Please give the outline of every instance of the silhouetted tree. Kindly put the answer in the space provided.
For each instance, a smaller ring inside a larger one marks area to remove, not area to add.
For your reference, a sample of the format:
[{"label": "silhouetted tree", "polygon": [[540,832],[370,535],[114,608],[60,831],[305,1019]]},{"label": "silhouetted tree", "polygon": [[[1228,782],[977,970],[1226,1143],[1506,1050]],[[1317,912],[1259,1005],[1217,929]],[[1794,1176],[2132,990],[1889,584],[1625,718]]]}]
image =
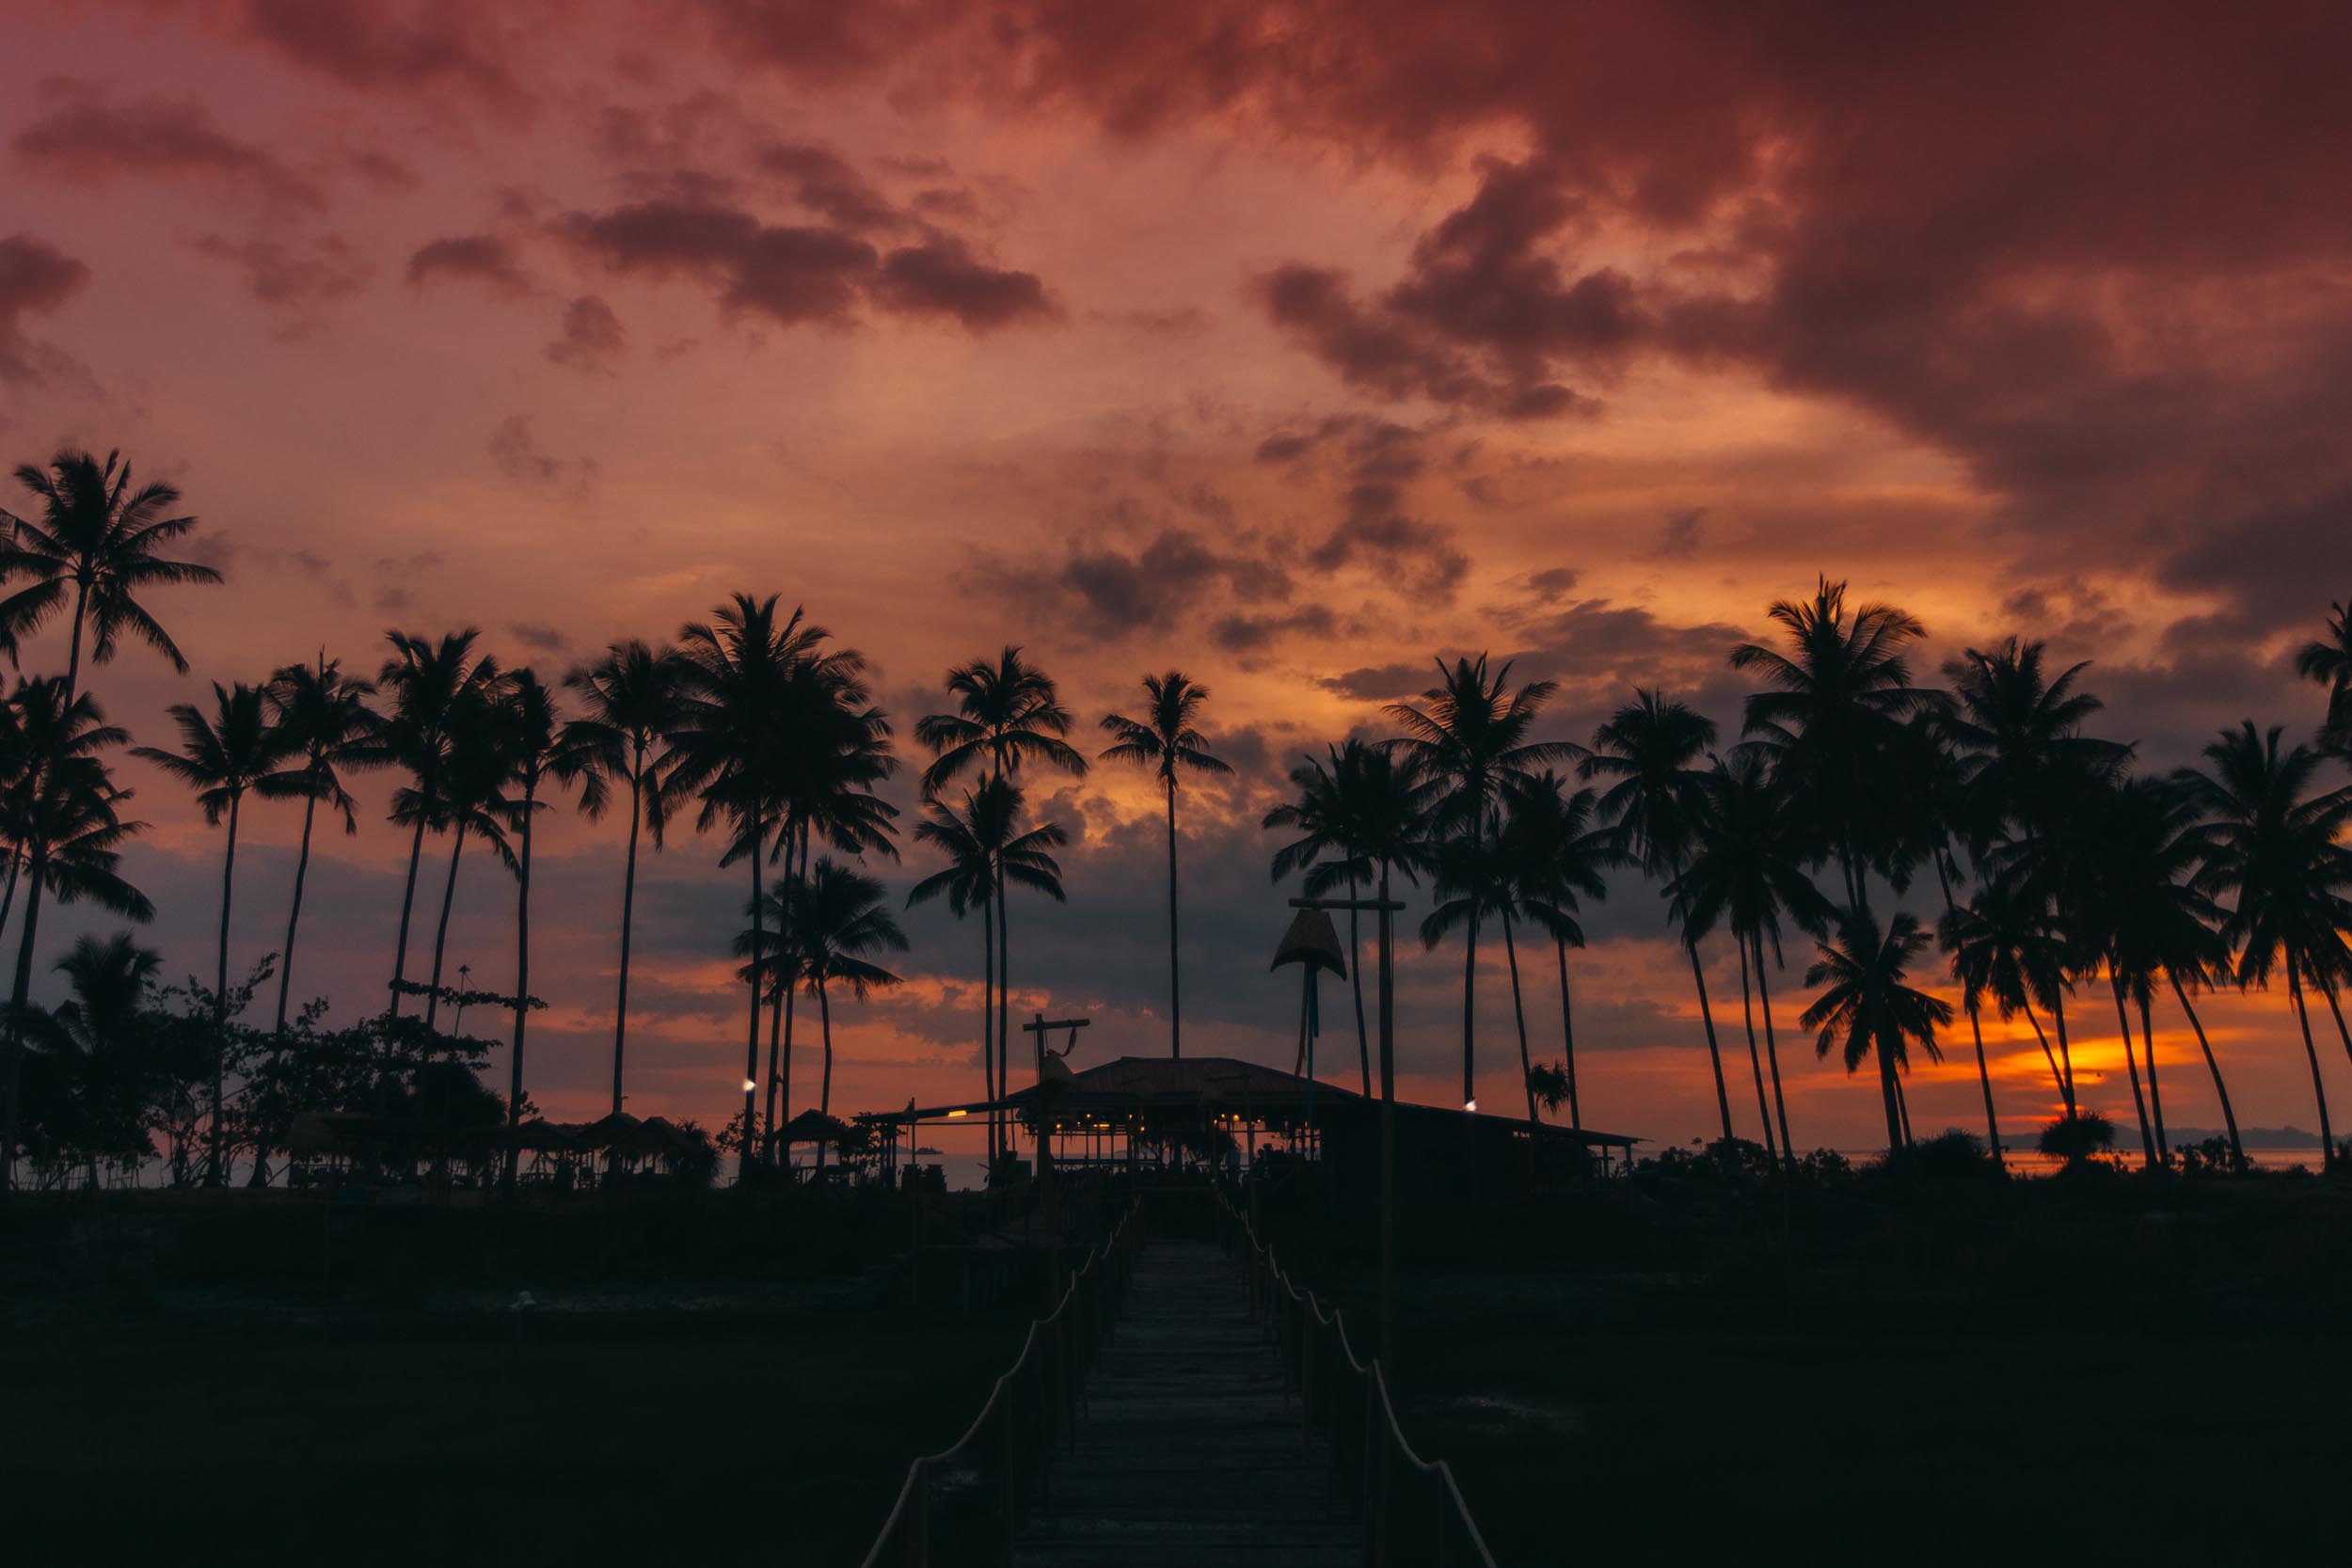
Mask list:
[{"label": "silhouetted tree", "polygon": [[[820,1116],[829,1116],[834,1057],[829,998],[833,985],[847,986],[855,999],[863,1002],[874,989],[898,985],[900,976],[872,961],[874,955],[909,950],[907,939],[886,907],[883,884],[823,856],[815,862],[800,893],[795,916],[796,949],[802,983],[819,1005],[824,1064],[819,1104]],[[821,1173],[824,1145],[818,1144],[817,1165]]]},{"label": "silhouetted tree", "polygon": [[303,799],[305,807],[284,947],[279,963],[274,1033],[283,1035],[316,810],[322,800],[342,816],[346,836],[357,834],[356,802],[342,783],[343,770],[381,766],[388,760],[379,737],[379,723],[367,700],[373,690],[372,683],[348,677],[322,651],[315,665],[297,663],[279,668],[263,690],[289,765],[264,783],[264,795]]},{"label": "silhouetted tree", "polygon": [[1913,915],[1899,912],[1882,933],[1867,907],[1848,913],[1835,941],[1820,944],[1819,960],[1806,971],[1804,985],[1824,988],[1799,1020],[1803,1027],[1818,1030],[1817,1053],[1824,1056],[1839,1046],[1849,1073],[1866,1060],[1876,1058],[1890,1152],[1907,1146],[1898,1102],[1897,1072],[1907,1067],[1909,1044],[1916,1043],[1933,1060],[1940,1059],[1934,1031],[1953,1016],[1948,1003],[1903,984],[1911,966],[1931,942]]},{"label": "silhouetted tree", "polygon": [[375,684],[387,703],[378,736],[384,758],[406,772],[412,782],[392,793],[389,819],[413,830],[387,1010],[398,1018],[405,995],[405,963],[423,838],[428,831],[440,831],[449,825],[448,776],[460,736],[501,675],[495,659],[474,656],[477,629],[468,628],[434,640],[395,630],[386,633],[394,652],[380,669]]},{"label": "silhouetted tree", "polygon": [[1590,788],[1569,791],[1566,783],[1548,770],[1514,781],[1509,803],[1510,867],[1519,911],[1555,942],[1564,1037],[1564,1057],[1558,1069],[1557,1099],[1548,1097],[1544,1080],[1534,1083],[1535,1097],[1556,1112],[1565,1102],[1573,1128],[1582,1128],[1576,1072],[1572,1006],[1566,951],[1585,946],[1580,898],[1605,899],[1604,868],[1622,861],[1611,833],[1595,826],[1597,798]]},{"label": "silhouetted tree", "polygon": [[2328,699],[2321,735],[2326,744],[2343,756],[2352,746],[2352,612],[2345,602],[2332,603],[2324,637],[2310,641],[2297,650],[2296,661],[2298,673],[2328,688]]},{"label": "silhouetted tree", "polygon": [[1177,670],[1159,675],[1145,674],[1146,718],[1138,720],[1114,713],[1101,719],[1101,726],[1115,741],[1100,754],[1104,759],[1134,762],[1153,768],[1165,788],[1168,822],[1171,1057],[1181,1057],[1181,1022],[1176,811],[1179,771],[1184,769],[1212,774],[1231,774],[1231,767],[1209,752],[1205,736],[1196,728],[1195,720],[1211,693]]}]

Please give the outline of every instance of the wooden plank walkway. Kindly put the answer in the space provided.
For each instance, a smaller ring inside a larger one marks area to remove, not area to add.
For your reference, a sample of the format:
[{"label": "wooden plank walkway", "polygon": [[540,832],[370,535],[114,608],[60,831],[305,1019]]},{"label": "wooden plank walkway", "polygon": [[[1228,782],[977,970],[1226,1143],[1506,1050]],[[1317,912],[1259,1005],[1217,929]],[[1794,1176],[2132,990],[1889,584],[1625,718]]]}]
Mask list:
[{"label": "wooden plank walkway", "polygon": [[1223,1253],[1212,1244],[1154,1240],[1142,1248],[1117,1328],[1089,1384],[1089,1414],[1077,1429],[1074,1448],[1055,1460],[1011,1555],[1015,1568],[1075,1568],[1079,1563],[1137,1568],[1357,1568],[1364,1561],[1363,1534],[1336,1481],[1327,1444],[1304,1431],[1279,1356],[1249,1316],[1246,1286]]}]

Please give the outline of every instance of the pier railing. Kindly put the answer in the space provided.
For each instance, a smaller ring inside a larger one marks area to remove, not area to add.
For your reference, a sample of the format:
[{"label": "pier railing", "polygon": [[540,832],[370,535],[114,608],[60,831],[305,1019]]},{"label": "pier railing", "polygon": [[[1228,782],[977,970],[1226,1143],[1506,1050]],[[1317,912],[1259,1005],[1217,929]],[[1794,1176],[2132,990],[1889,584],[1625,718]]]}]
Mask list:
[{"label": "pier railing", "polygon": [[1441,1568],[1496,1568],[1449,1465],[1419,1457],[1401,1430],[1381,1362],[1357,1356],[1342,1313],[1295,1283],[1220,1189],[1217,1202],[1225,1245],[1248,1270],[1252,1309],[1280,1351],[1306,1425],[1326,1433],[1340,1481],[1359,1502],[1367,1528],[1366,1560],[1374,1568],[1427,1564]]},{"label": "pier railing", "polygon": [[1084,1412],[1086,1379],[1117,1315],[1142,1232],[1132,1204],[1070,1278],[1050,1313],[1031,1322],[1020,1354],[994,1384],[980,1412],[955,1445],[912,1462],[894,1506],[864,1563],[864,1568],[926,1568],[1006,1563],[1022,1510],[1057,1443],[1064,1440]]}]

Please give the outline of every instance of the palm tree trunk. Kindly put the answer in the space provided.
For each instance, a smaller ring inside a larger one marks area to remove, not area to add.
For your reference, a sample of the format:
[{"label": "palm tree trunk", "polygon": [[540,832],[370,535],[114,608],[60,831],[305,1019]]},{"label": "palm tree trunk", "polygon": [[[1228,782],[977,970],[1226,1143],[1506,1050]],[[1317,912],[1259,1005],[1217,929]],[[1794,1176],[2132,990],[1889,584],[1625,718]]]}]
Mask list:
[{"label": "palm tree trunk", "polygon": [[2076,1109],[2071,1083],[2061,1069],[2058,1061],[2029,1001],[2025,1004],[2024,1011],[2045,1054],[2045,1059],[2053,1075],[2055,1085],[2060,1093],[2066,1117],[2070,1121],[2075,1118]]},{"label": "palm tree trunk", "polygon": [[1966,1008],[1972,1030],[1972,1037],[1987,1118],[1988,1133],[1988,1148],[1998,1168],[2006,1169],[1992,1091],[1978,1007],[1971,1004]]},{"label": "palm tree trunk", "polygon": [[2169,1165],[2169,1149],[2162,1110],[2156,1058],[2153,1037],[2150,998],[2144,994],[2138,997],[2143,1050],[2147,1065],[2151,1117],[2153,1124],[2159,1158]]},{"label": "palm tree trunk", "polygon": [[1890,1157],[1909,1145],[1904,1120],[1904,1113],[1899,1102],[1899,1088],[1897,1082],[1894,1059],[1883,1040],[1873,1042],[1877,1058]]},{"label": "palm tree trunk", "polygon": [[[282,1038],[284,1034],[299,916],[303,901],[316,803],[316,795],[306,797],[306,805],[283,954],[279,974],[279,986],[273,1034]],[[5,906],[0,906],[0,924],[5,922]]]},{"label": "palm tree trunk", "polygon": [[1564,1067],[1572,1130],[1581,1131],[1581,1107],[1579,1102],[1573,1038],[1571,1001],[1565,939],[1555,939],[1558,965],[1564,1028]]},{"label": "palm tree trunk", "polygon": [[[1372,1078],[1370,1050],[1361,974],[1359,927],[1359,911],[1355,907],[1359,898],[1358,879],[1351,870],[1348,880],[1350,906],[1348,912],[1349,962],[1356,1026],[1359,1037],[1362,1091],[1368,1101],[1372,1095]],[[0,904],[0,927],[5,925],[5,904]]]},{"label": "palm tree trunk", "polygon": [[[999,1099],[994,1042],[995,1018],[995,927],[993,911],[984,896],[981,907],[984,956],[983,959],[982,1060],[984,1079],[984,1101],[992,1104]],[[992,1178],[998,1155],[996,1116],[993,1110],[986,1117],[986,1150]]]},{"label": "palm tree trunk", "polygon": [[753,922],[747,1026],[747,1053],[743,1085],[742,1139],[739,1156],[738,1182],[746,1179],[756,1141],[758,1046],[757,1030],[761,987],[762,922],[760,863],[764,844],[763,823],[759,807],[755,803],[751,815],[747,859],[750,863],[752,893],[750,908]]},{"label": "palm tree trunk", "polygon": [[510,1087],[507,1120],[508,1133],[501,1181],[510,1198],[516,1188],[518,1154],[517,1141],[522,1101],[526,1031],[529,1011],[530,906],[532,843],[533,790],[524,792],[517,892],[517,960],[510,1070]]},{"label": "palm tree trunk", "polygon": [[[829,1117],[830,1085],[833,1063],[828,990],[820,970],[816,988],[820,1008],[820,1030],[823,1051],[823,1069],[820,1088],[819,1117]],[[816,1170],[820,1178],[823,1169],[825,1144],[820,1135],[817,1147]]]},{"label": "palm tree trunk", "polygon": [[2297,1016],[2312,1078],[2323,1143],[2323,1170],[2332,1169],[2335,1160],[2335,1150],[2318,1057],[2313,1044],[2296,957],[2291,948],[2286,956],[2291,997]]},{"label": "palm tree trunk", "polygon": [[1768,1156],[1777,1162],[1780,1156],[1774,1138],[1771,1107],[1766,1096],[1751,993],[1749,954],[1746,941],[1735,932],[1735,943],[1740,953],[1742,988],[1742,1010],[1755,1086]]},{"label": "palm tree trunk", "polygon": [[1170,1004],[1171,1058],[1181,1059],[1181,1023],[1177,866],[1177,842],[1175,810],[1176,788],[1172,769],[1167,779],[1170,979]]},{"label": "palm tree trunk", "polygon": [[2345,1046],[2348,1057],[2352,1057],[2352,1030],[2347,1030],[2344,1018],[2340,1006],[2336,988],[2329,984],[2322,988]]},{"label": "palm tree trunk", "polygon": [[2176,996],[2189,1021],[2213,1081],[2227,1128],[2234,1168],[2245,1169],[2247,1163],[2233,1108],[2220,1070],[2199,1017],[2176,975],[2171,975],[2171,982]]},{"label": "palm tree trunk", "polygon": [[234,862],[241,804],[241,793],[231,794],[224,863],[216,956],[216,980],[214,1003],[213,1055],[210,1112],[209,1169],[207,1184],[216,1186],[226,1184],[224,1096],[227,1050],[227,1004],[226,988]]},{"label": "palm tree trunk", "polygon": [[72,624],[69,667],[65,689],[65,704],[70,708],[78,691],[78,675],[82,647],[83,633],[89,585],[87,580],[77,580],[76,595]]},{"label": "palm tree trunk", "polygon": [[0,933],[4,933],[7,922],[12,907],[23,859],[12,845],[8,852],[8,871],[4,891],[0,891]]},{"label": "palm tree trunk", "polygon": [[399,1018],[404,999],[401,984],[405,977],[405,961],[410,928],[414,897],[421,862],[421,846],[425,832],[425,823],[421,816],[413,830],[411,852],[405,880],[395,954],[395,968],[390,990],[389,1016]]},{"label": "palm tree trunk", "polygon": [[1899,1117],[1903,1147],[1908,1149],[1912,1145],[1914,1140],[1912,1121],[1908,1112],[1907,1092],[1899,1070],[1894,1083],[1897,1107]]},{"label": "palm tree trunk", "polygon": [[[1005,876],[1000,863],[994,877],[997,915],[996,1051],[998,1100],[1006,1100],[1010,1094],[1009,1081],[1009,940]],[[1006,1112],[995,1114],[997,1147],[1000,1154],[1010,1150],[1013,1125]]]},{"label": "palm tree trunk", "polygon": [[2059,1061],[2063,1069],[2064,1096],[2071,1117],[2074,1114],[2076,1103],[2076,1087],[2072,1065],[2069,1035],[2063,1005],[2064,997],[2061,990],[2053,997],[2053,1012]]},{"label": "palm tree trunk", "polygon": [[[796,1020],[797,976],[787,973],[784,983],[781,1080],[781,1116],[789,1120],[789,1097],[795,1039],[794,1027]],[[788,971],[794,966],[785,944],[779,932],[779,966]],[[800,852],[800,876],[805,876],[808,848],[804,823]],[[787,851],[787,875],[791,872],[790,855]],[[784,1155],[788,1161],[788,1147]]]},{"label": "palm tree trunk", "polygon": [[625,864],[624,902],[621,919],[620,950],[613,1051],[612,1113],[616,1116],[623,1110],[625,1046],[633,917],[634,885],[640,827],[643,812],[643,745],[638,746],[630,780],[630,825]]},{"label": "palm tree trunk", "polygon": [[1473,1024],[1475,959],[1478,933],[1478,916],[1473,909],[1467,928],[1463,1015],[1463,1101],[1466,1107],[1475,1104]]},{"label": "palm tree trunk", "polygon": [[1764,1022],[1767,1058],[1772,1079],[1775,1112],[1778,1119],[1781,1148],[1784,1159],[1793,1170],[1794,1149],[1787,1117],[1785,1095],[1777,1062],[1776,1043],[1765,961],[1759,935],[1750,939],[1755,959],[1755,973]]},{"label": "palm tree trunk", "polygon": [[2143,1149],[2143,1168],[2153,1168],[2158,1158],[2157,1145],[2144,1097],[2133,1045],[2122,984],[2110,966],[2110,984],[2122,1034],[2128,1072]]},{"label": "palm tree trunk", "polygon": [[[784,998],[779,992],[770,1004],[771,1034],[765,1080],[766,1132],[761,1145],[763,1164],[773,1164],[780,1121],[779,1102],[788,1107],[788,1085],[781,1083],[781,1036]],[[793,874],[796,843],[792,829],[787,825],[783,835],[785,881],[787,888],[796,885]],[[785,932],[779,929],[776,969],[784,969]],[[775,989],[771,977],[761,976],[761,984],[771,990]],[[787,911],[791,901],[788,895],[786,901]]]},{"label": "palm tree trunk", "polygon": [[4,1081],[0,1082],[6,1099],[0,1102],[0,1193],[12,1190],[20,1106],[23,1026],[28,996],[46,863],[45,847],[37,847],[28,863],[25,925],[21,938],[8,1020]]},{"label": "palm tree trunk", "polygon": [[1686,952],[1690,959],[1702,1014],[1703,1023],[1712,1069],[1724,1139],[1727,1142],[1735,1137],[1728,1106],[1728,1097],[1702,967],[1696,951],[1695,942],[1685,940]]},{"label": "palm tree trunk", "polygon": [[467,825],[461,820],[455,828],[452,855],[445,883],[444,899],[437,923],[432,968],[429,981],[425,1022],[428,1032],[433,1028],[437,1018],[445,953],[446,938],[453,902],[453,894],[462,848],[467,833]]},{"label": "palm tree trunk", "polygon": [[1539,1121],[1532,1082],[1532,1069],[1521,993],[1520,978],[1517,959],[1512,918],[1506,910],[1502,917],[1522,1067],[1521,1078],[1529,1121],[1533,1126]]}]

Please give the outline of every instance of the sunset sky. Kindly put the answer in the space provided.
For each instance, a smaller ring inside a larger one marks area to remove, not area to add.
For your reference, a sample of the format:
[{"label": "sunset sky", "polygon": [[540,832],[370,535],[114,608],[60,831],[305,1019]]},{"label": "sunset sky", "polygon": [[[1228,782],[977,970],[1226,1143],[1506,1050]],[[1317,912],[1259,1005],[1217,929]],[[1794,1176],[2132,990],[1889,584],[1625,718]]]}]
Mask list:
[{"label": "sunset sky", "polygon": [[[2288,661],[2352,583],[2351,15],[2340,5],[1082,4],[889,0],[0,0],[0,458],[39,462],[62,442],[113,448],[182,486],[226,586],[158,596],[195,674],[130,650],[88,683],[113,717],[164,744],[164,706],[320,650],[373,673],[386,630],[481,626],[487,645],[554,678],[616,637],[664,637],[737,589],[780,594],[868,656],[903,740],[949,665],[1017,641],[1060,679],[1087,731],[1151,670],[1180,667],[1213,689],[1208,725],[1237,777],[1184,795],[1187,1050],[1289,1064],[1296,993],[1264,968],[1286,915],[1257,823],[1296,759],[1428,685],[1433,656],[1486,650],[1563,685],[1549,735],[1581,740],[1635,682],[1681,691],[1737,735],[1740,684],[1723,654],[1823,572],[1924,619],[1936,662],[2010,632],[2046,638],[2109,704],[2099,728],[2168,768],[2242,716],[2308,733],[2325,704]],[[1110,766],[1042,803],[1072,831],[1068,908],[1014,905],[1015,1006],[1095,1017],[1076,1063],[1166,1051],[1163,829],[1149,778]],[[742,1006],[724,952],[744,892],[710,841],[677,832],[641,883],[631,1108],[722,1123],[737,1100]],[[1654,889],[1623,879],[1575,958],[1586,1121],[1663,1142],[1709,1132],[1714,1115],[1695,1007]],[[622,831],[563,816],[541,841],[532,1095],[558,1118],[597,1115],[608,1077]],[[924,909],[900,992],[836,1011],[835,1110],[976,1096],[978,927]],[[359,784],[368,817],[314,867],[298,986],[348,1018],[382,1003],[405,852],[376,775]],[[130,857],[173,973],[210,968],[221,836],[161,777],[131,765],[151,832]],[[2216,1004],[2210,1022],[2247,1127],[2316,1121],[2282,994]],[[1794,1037],[1802,952],[1774,981],[1798,1140],[1855,1148],[1881,1142],[1875,1093]],[[1414,1093],[1445,1101],[1459,1062],[1457,946],[1403,969],[1400,1045]],[[249,812],[232,936],[238,967],[280,944],[298,810]],[[468,860],[450,949],[485,988],[511,985],[513,883],[488,859]],[[1964,1029],[1911,1091],[1920,1129],[1981,1125]],[[2103,987],[2075,1009],[2090,1105],[2133,1120]],[[2169,1122],[2219,1126],[2192,1041],[2169,1007],[2157,1013]],[[1481,1091],[1512,1106],[1517,1051],[1500,949],[1481,981]],[[2023,1023],[1994,1064],[2014,1141],[2057,1105]],[[1527,974],[1534,1052],[1560,1052],[1549,955]],[[1719,1022],[1742,1041],[1729,947],[1716,955]],[[1352,1069],[1353,1032],[1333,1006],[1323,1053]],[[27,642],[26,668],[63,667],[56,630]],[[2352,1100],[2352,1068],[2322,1039],[2330,1092]],[[43,923],[43,969],[83,917]]]}]

